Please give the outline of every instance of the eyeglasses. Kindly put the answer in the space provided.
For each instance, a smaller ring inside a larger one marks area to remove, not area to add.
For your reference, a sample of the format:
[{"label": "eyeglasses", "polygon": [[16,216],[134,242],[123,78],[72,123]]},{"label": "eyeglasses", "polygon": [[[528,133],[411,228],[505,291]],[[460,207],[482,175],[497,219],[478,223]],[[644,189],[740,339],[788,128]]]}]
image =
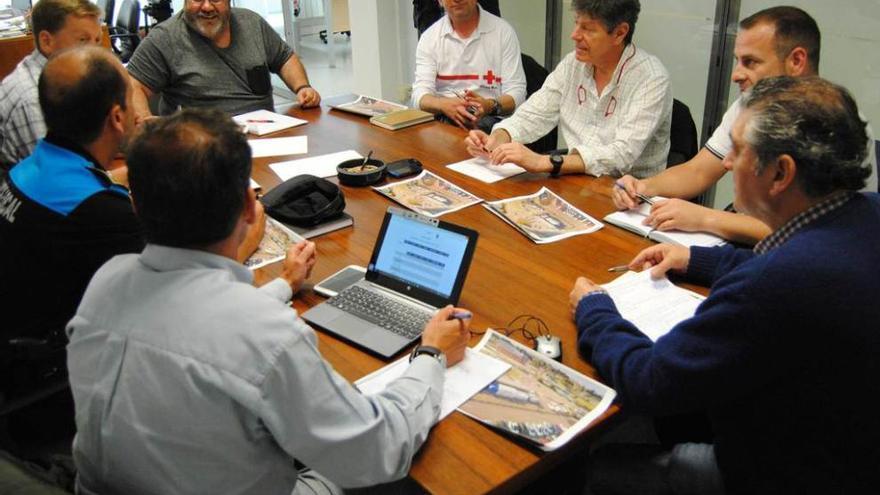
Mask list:
[{"label": "eyeglasses", "polygon": [[213,5],[216,5],[224,2],[226,0],[187,0],[191,3],[195,5],[200,5],[206,1]]}]

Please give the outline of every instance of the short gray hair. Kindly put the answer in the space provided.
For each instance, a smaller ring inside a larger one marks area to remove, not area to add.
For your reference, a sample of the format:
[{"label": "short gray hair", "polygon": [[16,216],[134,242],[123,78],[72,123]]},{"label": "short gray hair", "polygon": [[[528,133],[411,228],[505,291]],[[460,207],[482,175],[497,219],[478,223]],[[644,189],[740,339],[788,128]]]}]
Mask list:
[{"label": "short gray hair", "polygon": [[870,167],[865,165],[868,141],[865,122],[861,119],[855,101],[845,88],[818,77],[795,78],[784,76],[763,79],[744,95],[742,105],[753,112],[746,125],[744,138],[758,157],[758,173],[784,153],[791,156],[797,165],[796,179],[806,194],[812,197],[820,197],[838,190],[861,190],[871,173]]}]

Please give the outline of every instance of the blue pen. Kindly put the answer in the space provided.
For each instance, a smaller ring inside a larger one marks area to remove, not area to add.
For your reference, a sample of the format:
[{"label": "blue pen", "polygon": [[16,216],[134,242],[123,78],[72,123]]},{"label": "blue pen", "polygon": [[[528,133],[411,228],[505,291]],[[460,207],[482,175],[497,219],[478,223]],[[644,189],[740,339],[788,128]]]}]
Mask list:
[{"label": "blue pen", "polygon": [[470,311],[454,311],[449,317],[449,319],[456,319],[460,320],[467,319],[471,319],[473,315]]},{"label": "blue pen", "polygon": [[[637,198],[646,203],[652,206],[654,205],[654,201],[650,198],[640,193],[636,193]],[[625,187],[621,184],[619,182],[615,182],[614,185],[617,188],[625,191]]]}]

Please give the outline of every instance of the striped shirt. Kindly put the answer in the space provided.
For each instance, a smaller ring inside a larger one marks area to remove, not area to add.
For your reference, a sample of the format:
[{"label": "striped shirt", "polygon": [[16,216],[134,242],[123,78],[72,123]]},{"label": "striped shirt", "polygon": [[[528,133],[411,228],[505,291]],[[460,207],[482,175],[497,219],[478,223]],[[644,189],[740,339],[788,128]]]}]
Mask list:
[{"label": "striped shirt", "polygon": [[19,63],[15,70],[0,83],[0,169],[8,169],[31,154],[35,148],[37,140],[45,136],[46,128],[38,97],[38,79],[48,59],[36,49]]}]

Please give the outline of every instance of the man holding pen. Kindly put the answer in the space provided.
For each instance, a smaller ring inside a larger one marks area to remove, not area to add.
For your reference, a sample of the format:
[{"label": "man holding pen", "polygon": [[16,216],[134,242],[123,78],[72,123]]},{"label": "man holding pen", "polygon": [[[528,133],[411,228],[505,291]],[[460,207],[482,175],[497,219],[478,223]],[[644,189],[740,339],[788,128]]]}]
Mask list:
[{"label": "man holding pen", "polygon": [[[445,367],[454,365],[464,357],[470,314],[452,306],[441,308],[425,327],[421,345],[405,374],[377,395],[364,396],[331,368],[318,351],[317,336],[288,304],[316,263],[315,243],[304,241],[289,249],[280,277],[254,289],[251,271],[233,259],[238,245],[259,212],[250,182],[251,149],[233,121],[218,110],[190,110],[150,122],[132,145],[128,155],[133,201],[149,244],[141,254],[112,258],[94,277],[73,320],[69,324],[68,365],[77,414],[77,434],[73,447],[80,493],[339,493],[339,487],[350,488],[389,482],[404,477],[439,414]],[[314,470],[298,469],[296,460]]]},{"label": "man holding pen", "polygon": [[[617,468],[635,474],[627,480],[630,493],[645,493],[660,480],[671,493],[868,493],[880,484],[878,443],[880,434],[873,401],[880,391],[878,359],[880,340],[874,322],[880,321],[880,307],[875,303],[880,284],[876,269],[880,264],[880,197],[875,193],[858,194],[870,172],[864,166],[867,135],[854,100],[845,89],[818,78],[765,77],[741,98],[743,109],[731,127],[732,148],[723,164],[734,176],[736,208],[768,225],[772,233],[750,250],[732,247],[691,248],[662,244],[644,250],[629,264],[630,269],[650,269],[656,278],[672,271],[713,289],[692,318],[683,321],[654,343],[620,315],[607,293],[584,277],[578,278],[569,298],[579,337],[579,349],[618,392],[623,407],[629,411],[657,416],[706,410],[715,436],[711,444],[678,444],[671,452],[644,446],[618,446],[595,455],[594,481],[599,485],[615,482],[604,474]],[[619,493],[611,488],[594,493]]]}]

